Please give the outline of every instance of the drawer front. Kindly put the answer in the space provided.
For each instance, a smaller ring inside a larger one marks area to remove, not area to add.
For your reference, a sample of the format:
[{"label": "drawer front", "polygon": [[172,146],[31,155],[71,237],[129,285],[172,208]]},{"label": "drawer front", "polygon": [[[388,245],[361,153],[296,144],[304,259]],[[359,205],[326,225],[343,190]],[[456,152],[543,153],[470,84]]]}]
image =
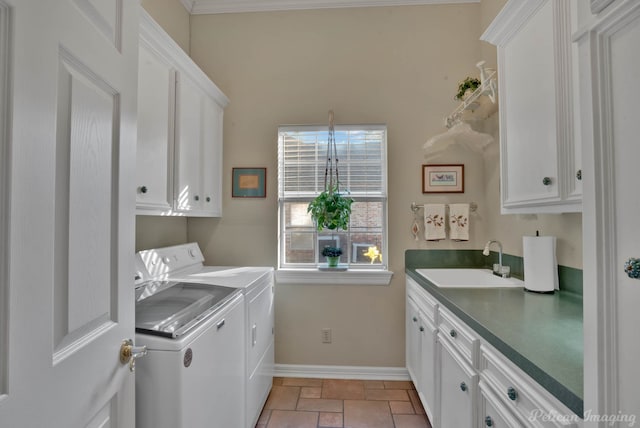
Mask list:
[{"label": "drawer front", "polygon": [[[483,344],[481,348],[480,367],[482,380],[491,388],[502,403],[530,426],[537,427],[577,427],[577,422],[571,420],[574,415],[571,411],[567,409],[533,380],[495,350]],[[553,415],[561,415],[562,417],[553,417]]]},{"label": "drawer front", "polygon": [[525,423],[521,421],[509,410],[495,394],[491,387],[482,381],[479,382],[480,398],[480,403],[479,426],[483,427],[502,428],[525,427]]},{"label": "drawer front", "polygon": [[440,307],[438,312],[439,314],[439,334],[446,337],[454,347],[473,367],[477,367],[479,346],[479,338],[467,327],[446,309]]},{"label": "drawer front", "polygon": [[407,276],[406,286],[407,284],[407,295],[417,303],[421,311],[432,323],[436,324],[437,309],[439,305],[437,301],[431,296],[416,282],[411,278]]}]

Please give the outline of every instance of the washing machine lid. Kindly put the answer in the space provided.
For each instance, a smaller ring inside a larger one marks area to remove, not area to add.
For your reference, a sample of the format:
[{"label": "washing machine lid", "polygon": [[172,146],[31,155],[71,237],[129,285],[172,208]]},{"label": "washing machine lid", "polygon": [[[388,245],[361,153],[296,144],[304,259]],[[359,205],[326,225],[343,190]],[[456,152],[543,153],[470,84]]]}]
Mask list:
[{"label": "washing machine lid", "polygon": [[234,298],[241,291],[236,288],[214,285],[172,281],[151,281],[140,286],[136,291],[136,331],[140,333],[152,334],[172,338],[176,338],[184,334],[211,316],[227,302]]}]

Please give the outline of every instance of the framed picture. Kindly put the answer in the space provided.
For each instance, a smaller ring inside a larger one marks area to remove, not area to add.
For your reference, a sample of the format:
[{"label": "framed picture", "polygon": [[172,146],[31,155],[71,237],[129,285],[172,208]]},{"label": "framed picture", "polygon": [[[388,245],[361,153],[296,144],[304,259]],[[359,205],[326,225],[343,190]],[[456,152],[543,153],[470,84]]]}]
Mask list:
[{"label": "framed picture", "polygon": [[266,168],[232,168],[232,197],[251,198],[266,198]]},{"label": "framed picture", "polygon": [[449,165],[441,164],[428,164],[422,166],[422,193],[464,193],[464,164],[453,164]]}]

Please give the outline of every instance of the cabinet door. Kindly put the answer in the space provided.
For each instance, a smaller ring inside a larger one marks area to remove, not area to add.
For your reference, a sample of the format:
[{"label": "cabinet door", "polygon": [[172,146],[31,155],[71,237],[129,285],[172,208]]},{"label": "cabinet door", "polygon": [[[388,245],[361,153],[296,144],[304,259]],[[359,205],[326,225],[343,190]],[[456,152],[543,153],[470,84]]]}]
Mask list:
[{"label": "cabinet door", "polygon": [[440,357],[440,422],[439,426],[443,428],[451,428],[470,427],[474,426],[476,408],[475,402],[477,375],[474,371],[448,342],[446,338],[440,338],[438,342]]},{"label": "cabinet door", "polygon": [[502,213],[581,212],[581,188],[575,177],[577,172],[576,161],[580,154],[575,143],[575,131],[580,127],[574,126],[573,97],[574,83],[572,74],[571,27],[571,12],[569,0],[533,0],[525,3],[509,2],[482,38],[499,46],[498,53],[500,100],[501,188]]},{"label": "cabinet door", "polygon": [[206,214],[214,216],[222,216],[222,179],[221,175],[222,167],[223,114],[223,109],[212,98],[205,96],[203,99],[203,123],[202,127],[203,133],[202,140],[203,156],[202,184],[203,194],[202,209]]},{"label": "cabinet door", "polygon": [[[504,48],[501,93],[505,94],[504,102],[501,107],[504,134],[502,147],[504,180],[503,191],[503,206],[508,207],[518,207],[534,201],[547,202],[558,200],[560,195],[556,142],[558,125],[556,115],[554,50],[552,2],[548,1],[524,26]],[[550,179],[550,183],[546,185],[542,182],[546,178]]]},{"label": "cabinet door", "polygon": [[180,211],[200,210],[202,205],[202,199],[201,174],[203,162],[202,149],[203,127],[203,106],[204,96],[201,89],[185,74],[179,74],[177,78],[178,82],[177,88],[176,123],[177,131],[176,152],[176,167],[175,210]]},{"label": "cabinet door", "polygon": [[420,314],[420,325],[424,328],[419,332],[421,333],[420,342],[420,366],[421,378],[420,382],[421,387],[418,391],[430,421],[436,421],[438,416],[434,413],[438,406],[437,399],[437,380],[436,376],[437,354],[437,328],[428,319],[424,314]]},{"label": "cabinet door", "polygon": [[420,325],[420,316],[418,308],[414,301],[407,297],[406,318],[406,360],[407,368],[417,390],[421,390],[422,386],[422,368],[420,363],[421,355],[421,346],[420,342],[421,338]]},{"label": "cabinet door", "polygon": [[136,167],[136,205],[138,214],[146,214],[169,211],[172,207],[174,119],[175,87],[175,72],[172,66],[145,41],[141,41],[139,50],[138,93],[138,129]]}]

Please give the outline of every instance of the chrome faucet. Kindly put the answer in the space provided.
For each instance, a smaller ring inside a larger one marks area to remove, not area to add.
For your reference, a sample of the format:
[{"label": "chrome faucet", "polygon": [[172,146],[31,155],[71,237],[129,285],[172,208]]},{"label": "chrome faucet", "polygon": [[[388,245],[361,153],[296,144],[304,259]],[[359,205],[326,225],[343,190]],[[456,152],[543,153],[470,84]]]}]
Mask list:
[{"label": "chrome faucet", "polygon": [[503,266],[502,259],[503,254],[503,250],[501,242],[496,240],[491,240],[486,243],[483,252],[483,256],[489,256],[490,253],[489,246],[494,243],[498,245],[499,253],[499,261],[497,265],[495,263],[493,266],[493,274],[505,278],[510,278],[510,266]]}]

